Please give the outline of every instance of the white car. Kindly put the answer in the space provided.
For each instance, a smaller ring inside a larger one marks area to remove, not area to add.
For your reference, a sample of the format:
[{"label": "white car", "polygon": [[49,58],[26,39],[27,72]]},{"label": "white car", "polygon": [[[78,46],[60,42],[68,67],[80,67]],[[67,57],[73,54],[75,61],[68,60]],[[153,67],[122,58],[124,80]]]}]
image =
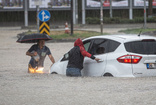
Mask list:
[{"label": "white car", "polygon": [[[98,63],[94,60],[91,59],[87,57],[84,58],[84,65],[83,63],[84,68],[81,71],[82,76],[103,76],[124,77],[135,77],[152,76],[156,76],[156,37],[152,36],[138,35],[104,35],[100,36],[97,36],[84,39],[83,41],[86,51],[87,51],[92,54],[96,57],[101,59],[102,60]],[[66,53],[62,58],[51,67],[50,72],[51,73],[66,75],[66,69],[68,61],[68,53]]]}]

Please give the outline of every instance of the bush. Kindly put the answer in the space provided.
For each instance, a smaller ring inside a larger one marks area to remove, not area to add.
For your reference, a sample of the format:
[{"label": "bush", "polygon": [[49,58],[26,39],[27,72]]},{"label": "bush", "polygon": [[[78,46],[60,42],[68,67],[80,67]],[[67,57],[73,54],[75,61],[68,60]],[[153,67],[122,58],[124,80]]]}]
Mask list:
[{"label": "bush", "polygon": [[151,22],[156,22],[156,17],[151,17],[153,18],[147,18],[147,22],[153,23]]},{"label": "bush", "polygon": [[103,19],[104,24],[105,23],[111,23],[111,19],[106,17]]},{"label": "bush", "polygon": [[93,18],[89,17],[85,19],[87,20],[86,23],[89,24],[100,24],[100,19],[98,18]]},{"label": "bush", "polygon": [[[144,18],[142,17],[137,17],[131,20],[126,18],[114,17],[112,18],[104,17],[103,20],[104,23],[110,24],[117,23],[115,24],[120,23],[120,24],[127,23],[143,23],[144,22]],[[89,17],[87,18],[86,19],[86,23],[89,24],[100,24],[100,18],[94,17],[95,18]],[[147,22],[152,23],[156,23],[156,18],[154,17],[150,18],[147,18]]]}]

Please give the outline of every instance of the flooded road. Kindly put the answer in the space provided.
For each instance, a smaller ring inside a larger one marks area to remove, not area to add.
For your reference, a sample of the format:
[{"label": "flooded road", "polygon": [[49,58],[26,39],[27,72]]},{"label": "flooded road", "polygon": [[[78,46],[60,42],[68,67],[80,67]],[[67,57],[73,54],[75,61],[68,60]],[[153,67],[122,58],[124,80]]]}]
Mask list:
[{"label": "flooded road", "polygon": [[[47,74],[28,74],[27,71],[28,64],[30,57],[25,54],[32,44],[24,44],[16,43],[17,38],[17,34],[27,30],[20,30],[0,30],[0,67],[1,65],[0,72],[0,105],[155,105],[156,101],[156,77],[132,78],[115,78],[93,77],[68,77],[60,75],[54,75],[46,73]],[[72,47],[73,47],[73,43],[45,43],[50,49],[56,61],[66,52]],[[46,57],[44,65],[45,65],[45,73],[49,70],[51,63],[48,57]]]}]

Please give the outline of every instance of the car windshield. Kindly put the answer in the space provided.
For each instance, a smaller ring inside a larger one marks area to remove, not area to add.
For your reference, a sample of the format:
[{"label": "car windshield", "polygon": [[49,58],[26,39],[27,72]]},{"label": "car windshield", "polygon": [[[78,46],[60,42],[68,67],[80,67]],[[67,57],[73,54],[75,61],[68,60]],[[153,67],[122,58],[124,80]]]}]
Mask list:
[{"label": "car windshield", "polygon": [[134,53],[143,54],[156,54],[156,41],[154,40],[143,40],[141,41],[137,41],[129,42],[124,44],[126,49],[126,51]]}]

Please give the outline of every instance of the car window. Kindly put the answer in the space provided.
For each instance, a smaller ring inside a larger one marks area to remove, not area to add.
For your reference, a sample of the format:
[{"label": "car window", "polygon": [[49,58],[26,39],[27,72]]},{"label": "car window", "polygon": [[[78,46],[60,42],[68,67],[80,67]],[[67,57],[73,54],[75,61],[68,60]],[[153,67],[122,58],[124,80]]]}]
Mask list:
[{"label": "car window", "polygon": [[88,51],[91,43],[90,39],[89,41],[87,41],[83,42],[84,46],[86,51]]},{"label": "car window", "polygon": [[105,39],[95,39],[93,42],[93,43],[91,47],[90,52],[91,54],[96,55],[106,53],[108,52],[108,47],[107,47],[109,40]]},{"label": "car window", "polygon": [[137,41],[129,42],[124,44],[126,49],[126,51],[134,53],[143,54],[156,54],[156,41],[152,40],[151,41],[147,40],[142,40],[144,41]]},{"label": "car window", "polygon": [[107,52],[114,52],[118,47],[121,43],[117,42],[118,41],[109,40],[109,51]]},{"label": "car window", "polygon": [[[90,40],[83,42],[86,52],[87,50],[88,52],[91,42],[91,41]],[[67,53],[65,54],[64,54],[63,58],[60,60],[63,61],[69,60],[69,54]]]},{"label": "car window", "polygon": [[64,54],[63,58],[60,60],[63,61],[69,60],[69,54],[67,53],[65,54]]}]

